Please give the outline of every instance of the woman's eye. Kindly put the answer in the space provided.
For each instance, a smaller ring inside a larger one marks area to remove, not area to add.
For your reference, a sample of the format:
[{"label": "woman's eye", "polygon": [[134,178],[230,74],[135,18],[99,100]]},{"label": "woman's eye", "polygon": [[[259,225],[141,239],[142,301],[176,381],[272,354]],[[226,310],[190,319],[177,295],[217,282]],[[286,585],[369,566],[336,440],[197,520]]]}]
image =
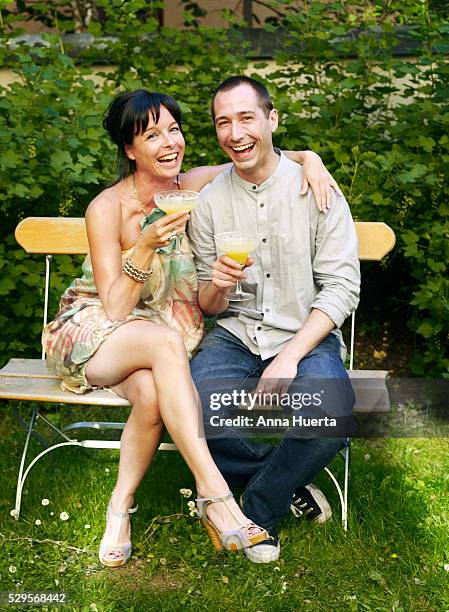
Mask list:
[{"label": "woman's eye", "polygon": [[147,140],[153,139],[157,137],[157,133],[151,133],[147,136]]},{"label": "woman's eye", "polygon": [[171,128],[170,132],[175,133],[179,132],[180,130],[179,126],[173,126],[175,127]]}]

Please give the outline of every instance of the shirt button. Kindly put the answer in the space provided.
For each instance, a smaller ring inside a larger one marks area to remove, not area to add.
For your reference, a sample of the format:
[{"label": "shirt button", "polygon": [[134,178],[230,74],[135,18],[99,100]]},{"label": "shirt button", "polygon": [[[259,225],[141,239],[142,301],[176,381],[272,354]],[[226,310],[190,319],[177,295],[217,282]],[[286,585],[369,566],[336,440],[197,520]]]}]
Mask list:
[{"label": "shirt button", "polygon": [[257,189],[257,185],[252,185],[252,189],[255,190]]},{"label": "shirt button", "polygon": [[261,326],[257,326],[257,330],[260,331],[262,330],[262,327]]},{"label": "shirt button", "polygon": [[265,312],[267,313],[270,312],[270,308],[265,308]]},{"label": "shirt button", "polygon": [[260,208],[263,208],[264,207],[264,203],[260,203]]},{"label": "shirt button", "polygon": [[262,238],[262,242],[265,243],[267,242],[267,238]]},{"label": "shirt button", "polygon": [[266,278],[270,278],[271,276],[270,272],[269,274],[268,272],[266,275]]}]

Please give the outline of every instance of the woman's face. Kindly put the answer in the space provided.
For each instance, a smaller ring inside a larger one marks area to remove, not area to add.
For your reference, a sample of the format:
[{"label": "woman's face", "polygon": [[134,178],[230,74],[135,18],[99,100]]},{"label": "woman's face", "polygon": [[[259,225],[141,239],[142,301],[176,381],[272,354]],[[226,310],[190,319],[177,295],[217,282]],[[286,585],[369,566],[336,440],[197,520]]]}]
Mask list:
[{"label": "woman's face", "polygon": [[159,121],[155,124],[152,114],[149,112],[149,122],[145,131],[135,136],[132,144],[125,148],[129,159],[135,160],[137,170],[142,170],[150,173],[159,178],[171,178],[177,175],[180,171],[185,149],[185,142],[178,124],[165,106],[161,105]]}]

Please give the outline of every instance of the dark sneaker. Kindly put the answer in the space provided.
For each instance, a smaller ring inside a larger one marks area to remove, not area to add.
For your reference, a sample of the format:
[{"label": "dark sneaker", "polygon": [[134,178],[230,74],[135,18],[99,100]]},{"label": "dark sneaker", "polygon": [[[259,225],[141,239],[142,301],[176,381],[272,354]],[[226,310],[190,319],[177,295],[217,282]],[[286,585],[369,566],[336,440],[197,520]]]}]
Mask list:
[{"label": "dark sneaker", "polygon": [[298,518],[304,515],[310,520],[317,523],[322,524],[328,521],[332,515],[332,510],[323,492],[315,484],[310,484],[296,490],[290,508],[294,516]]},{"label": "dark sneaker", "polygon": [[248,548],[243,549],[247,558],[254,563],[268,563],[279,560],[280,550],[279,536],[273,532],[272,533],[269,538],[260,543]]}]

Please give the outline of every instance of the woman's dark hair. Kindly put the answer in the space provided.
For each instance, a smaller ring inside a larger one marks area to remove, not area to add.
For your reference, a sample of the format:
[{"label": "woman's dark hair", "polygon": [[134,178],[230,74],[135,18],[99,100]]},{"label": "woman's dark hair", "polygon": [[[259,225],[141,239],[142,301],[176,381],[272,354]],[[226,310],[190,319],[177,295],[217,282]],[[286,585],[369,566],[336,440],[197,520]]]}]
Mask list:
[{"label": "woman's dark hair", "polygon": [[182,130],[182,120],[180,108],[174,99],[167,95],[141,89],[136,91],[120,93],[111,103],[104,114],[103,126],[108,132],[112,140],[118,146],[117,161],[119,179],[123,179],[135,172],[136,168],[135,161],[128,158],[126,152],[126,145],[131,145],[135,136],[145,131],[148,125],[150,112],[155,123],[159,122],[161,104],[169,111]]}]

